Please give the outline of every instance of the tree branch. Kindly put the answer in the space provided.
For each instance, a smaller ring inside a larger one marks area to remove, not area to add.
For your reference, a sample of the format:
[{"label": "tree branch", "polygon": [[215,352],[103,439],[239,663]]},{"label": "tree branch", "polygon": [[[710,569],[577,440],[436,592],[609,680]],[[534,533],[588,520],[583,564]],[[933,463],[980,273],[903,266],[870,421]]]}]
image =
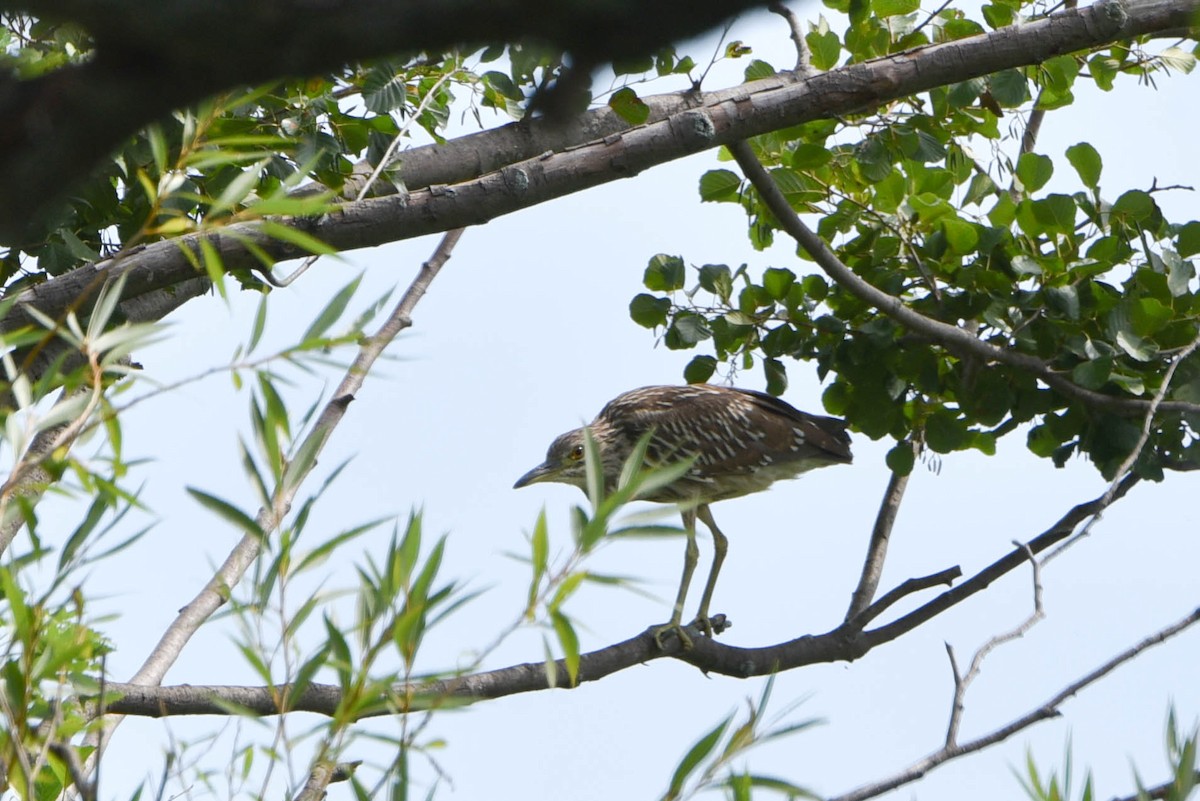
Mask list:
[{"label": "tree branch", "polygon": [[977,650],[966,673],[959,672],[953,649],[948,642],[946,646],[952,669],[955,688],[945,742],[945,748],[952,748],[957,745],[957,738],[962,716],[965,709],[965,696],[968,688],[980,672],[984,660],[996,647],[1021,637],[1044,618],[1043,597],[1039,563],[1032,551],[1018,542],[1013,543],[1025,552],[1030,562],[1033,582],[1033,610],[1027,618],[1011,630],[993,636]]},{"label": "tree branch", "polygon": [[1038,554],[1070,536],[1076,527],[1102,509],[1124,496],[1141,479],[1131,474],[1121,481],[1111,501],[1106,501],[1106,495],[1075,506],[1050,528],[1021,547],[1012,551],[966,581],[895,621],[865,634],[872,647],[883,642],[889,642],[988,586],[994,581],[1022,564],[1026,558],[1026,547],[1034,554]]},{"label": "tree branch", "polygon": [[[685,650],[677,638],[667,636],[664,650],[655,641],[655,627],[622,642],[581,655],[577,684],[599,680],[613,673],[660,658],[675,657],[707,672],[743,678],[774,673],[817,663],[851,661],[913,629],[982,590],[1039,552],[1070,535],[1078,523],[1088,518],[1102,498],[1075,506],[1049,529],[951,590],[887,626],[864,632],[863,625],[896,600],[922,588],[948,582],[959,570],[955,568],[908,582],[886,594],[860,617],[823,634],[803,636],[780,644],[757,648],[728,646],[695,632],[692,648]],[[174,688],[109,683],[108,713],[154,717],[185,715],[226,715],[231,704],[259,715],[274,715],[286,710],[333,715],[341,699],[340,686],[313,683],[299,689],[287,684],[270,687],[185,685]],[[572,689],[564,660],[557,660],[554,685],[549,684],[545,661],[525,663],[490,671],[392,688],[386,704],[371,705],[373,715],[403,713],[441,706],[448,698],[462,701],[491,699],[551,688]],[[1115,497],[1122,497],[1138,480],[1128,476]]]},{"label": "tree branch", "polygon": [[[910,473],[900,474],[894,471],[891,475],[876,518],[859,582],[853,593],[852,598],[844,619],[848,621],[856,617],[866,610],[875,596],[884,565],[889,539],[909,478]],[[919,446],[915,443],[909,442],[915,451]]]},{"label": "tree branch", "polygon": [[788,24],[791,38],[797,51],[797,58],[794,69],[798,73],[802,75],[808,75],[814,72],[807,43],[804,37],[803,26],[797,15],[782,2],[771,2],[768,7],[770,11],[782,17]]},{"label": "tree branch", "polygon": [[918,761],[891,777],[829,799],[829,801],[865,801],[922,778],[931,770],[949,761],[987,748],[1036,723],[1060,715],[1059,707],[1071,697],[1146,650],[1165,641],[1200,621],[1200,609],[1196,609],[1190,615],[1150,636],[1122,652],[1089,673],[1072,683],[1040,705],[1006,725],[986,735],[960,745],[946,746]]},{"label": "tree branch", "polygon": [[[17,241],[36,216],[46,211],[131,133],[172,111],[236,86],[327,72],[359,60],[424,51],[441,53],[453,48],[532,39],[551,44],[590,64],[652,52],[670,41],[698,35],[744,9],[764,4],[766,0],[654,0],[652,7],[639,0],[541,2],[537,0],[360,0],[350,3],[314,3],[301,0],[208,0],[202,3],[179,0],[3,0],[0,9],[26,12],[47,19],[76,22],[90,31],[97,45],[92,59],[27,81],[0,80],[0,119],[7,120],[0,133],[0,241]],[[643,24],[647,14],[653,14],[656,24]]]}]

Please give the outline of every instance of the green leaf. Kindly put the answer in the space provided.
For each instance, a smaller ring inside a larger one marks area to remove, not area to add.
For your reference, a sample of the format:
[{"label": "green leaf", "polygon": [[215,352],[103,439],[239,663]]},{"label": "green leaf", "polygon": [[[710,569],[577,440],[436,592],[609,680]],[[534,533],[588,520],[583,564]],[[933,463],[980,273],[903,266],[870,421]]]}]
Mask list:
[{"label": "green leaf", "polygon": [[728,303],[733,290],[732,275],[728,265],[705,264],[699,269],[699,283],[702,288],[720,298],[723,302]]},{"label": "green leaf", "polygon": [[878,17],[882,18],[886,17],[912,13],[918,10],[920,6],[919,0],[872,0],[872,7]]},{"label": "green leaf", "polygon": [[646,122],[650,113],[649,106],[637,96],[636,92],[631,87],[624,87],[613,93],[608,102],[609,107],[627,122],[633,125],[640,125]]},{"label": "green leaf", "polygon": [[694,744],[678,765],[673,775],[665,799],[675,799],[679,797],[688,778],[700,764],[715,748],[732,721],[732,717],[728,717]]},{"label": "green leaf", "polygon": [[930,449],[938,453],[948,453],[961,449],[967,445],[970,437],[965,423],[955,414],[947,410],[937,410],[925,420],[925,439]]},{"label": "green leaf", "polygon": [[1130,315],[1133,331],[1137,336],[1148,337],[1158,331],[1172,319],[1174,315],[1172,309],[1154,298],[1141,298],[1133,302],[1130,308]]},{"label": "green leaf", "polygon": [[311,342],[322,337],[325,333],[342,315],[357,290],[362,278],[361,274],[335,294],[313,321],[302,337],[302,342]]},{"label": "green leaf", "polygon": [[265,537],[265,533],[256,521],[248,515],[233,505],[219,498],[192,487],[185,488],[189,494],[204,506],[235,526],[245,533],[261,539]]},{"label": "green leaf", "polygon": [[384,114],[404,106],[407,99],[407,88],[404,73],[399,72],[391,63],[384,62],[372,68],[363,79],[362,88],[362,98],[368,110],[377,114]]},{"label": "green leaf", "polygon": [[837,65],[841,51],[841,43],[836,33],[828,29],[823,32],[813,31],[806,34],[805,38],[811,57],[811,63],[816,69],[824,71],[831,69]]},{"label": "green leaf", "polygon": [[1041,265],[1034,258],[1021,254],[1012,257],[1011,264],[1013,271],[1019,275],[1041,275],[1043,271]]},{"label": "green leaf", "polygon": [[1076,207],[1075,200],[1072,196],[1060,194],[1052,194],[1032,202],[1033,215],[1037,221],[1043,225],[1047,233],[1071,234],[1075,228]]},{"label": "green leaf", "polygon": [[885,457],[885,461],[889,469],[899,476],[906,476],[910,474],[915,462],[915,453],[912,443],[908,441],[901,441],[891,448]]},{"label": "green leaf", "polygon": [[744,71],[744,77],[746,81],[751,81],[771,77],[778,73],[773,66],[767,62],[760,59],[753,59],[747,66]]},{"label": "green leaf", "polygon": [[1121,330],[1116,333],[1117,344],[1131,357],[1142,362],[1150,361],[1158,351],[1152,344],[1128,331]]},{"label": "green leaf", "polygon": [[783,301],[787,296],[795,281],[795,273],[785,268],[769,268],[763,272],[762,286],[775,301]]},{"label": "green leaf", "polygon": [[647,328],[653,328],[667,325],[667,317],[671,307],[670,300],[653,296],[645,293],[640,293],[631,300],[629,308],[631,318],[638,324]]},{"label": "green leaf", "polygon": [[1097,188],[1102,169],[1102,161],[1100,155],[1092,145],[1082,142],[1067,148],[1065,152],[1068,160],[1079,175],[1084,185],[1093,189]]},{"label": "green leaf", "polygon": [[1165,49],[1158,54],[1158,59],[1165,68],[1186,74],[1190,73],[1196,65],[1196,57],[1192,51],[1173,46]]},{"label": "green leaf", "polygon": [[979,234],[975,226],[955,217],[942,219],[942,227],[947,243],[955,253],[964,254],[973,252],[979,244]]},{"label": "green leaf", "polygon": [[778,397],[782,395],[786,390],[788,382],[785,365],[779,360],[774,358],[768,358],[763,361],[763,366],[767,381],[766,390],[770,395]]},{"label": "green leaf", "polygon": [[1054,169],[1052,160],[1048,157],[1035,153],[1029,152],[1021,155],[1017,164],[1016,174],[1024,189],[1028,193],[1034,192],[1042,188],[1049,180],[1053,174]]},{"label": "green leaf", "polygon": [[580,659],[580,651],[578,637],[569,619],[559,611],[555,610],[550,613],[551,621],[560,645],[563,651],[569,682],[573,686],[577,684]]},{"label": "green leaf", "polygon": [[702,202],[738,202],[740,195],[741,177],[729,170],[718,169],[705,172],[700,179],[699,192]]},{"label": "green leaf", "polygon": [[643,276],[643,284],[652,291],[672,291],[680,289],[684,286],[685,278],[685,265],[682,258],[663,254],[657,254],[650,259]]},{"label": "green leaf", "polygon": [[1167,265],[1168,277],[1168,289],[1173,297],[1180,297],[1190,292],[1190,284],[1196,273],[1193,264],[1189,261],[1182,259],[1176,252],[1165,248],[1161,254],[1162,261]]},{"label": "green leaf", "polygon": [[829,163],[832,159],[832,153],[823,145],[808,143],[800,143],[792,150],[791,165],[796,170],[809,170],[821,167]]},{"label": "green leaf", "polygon": [[952,108],[962,108],[972,105],[982,92],[986,85],[985,79],[980,77],[967,80],[950,86],[947,95],[947,101]]},{"label": "green leaf", "polygon": [[261,232],[275,239],[289,243],[309,253],[316,255],[333,255],[337,253],[337,249],[325,243],[313,236],[296,228],[269,220],[261,220],[258,224]]},{"label": "green leaf", "polygon": [[1180,256],[1184,258],[1200,253],[1200,221],[1191,221],[1182,226],[1177,236],[1176,243],[1177,250]]},{"label": "green leaf", "polygon": [[1072,378],[1073,382],[1087,389],[1099,390],[1107,383],[1112,370],[1113,362],[1112,357],[1102,357],[1077,365],[1072,371]]},{"label": "green leaf", "polygon": [[715,372],[717,361],[712,355],[698,355],[693,358],[684,369],[684,377],[686,382],[690,384],[705,383]]},{"label": "green leaf", "polygon": [[1008,69],[992,75],[987,78],[992,97],[1003,107],[1010,108],[1016,108],[1027,102],[1030,98],[1027,79],[1021,71],[1016,69]]},{"label": "green leaf", "polygon": [[1131,190],[1121,194],[1111,208],[1111,215],[1122,217],[1136,223],[1144,222],[1152,216],[1157,208],[1155,202],[1148,193],[1140,190]]},{"label": "green leaf", "polygon": [[1002,3],[996,4],[985,4],[982,8],[982,12],[985,20],[991,28],[996,29],[1010,25],[1015,21],[1015,10],[1009,5]]},{"label": "green leaf", "polygon": [[668,348],[674,350],[691,348],[701,341],[708,339],[712,335],[705,319],[700,315],[690,312],[683,312],[675,316],[664,337],[664,342]]}]

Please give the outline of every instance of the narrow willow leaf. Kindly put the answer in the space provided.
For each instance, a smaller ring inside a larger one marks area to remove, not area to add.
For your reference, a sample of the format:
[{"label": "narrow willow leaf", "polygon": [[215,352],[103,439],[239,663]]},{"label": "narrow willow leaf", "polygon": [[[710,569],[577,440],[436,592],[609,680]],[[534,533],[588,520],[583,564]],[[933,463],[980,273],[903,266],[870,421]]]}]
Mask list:
[{"label": "narrow willow leaf", "polygon": [[554,611],[550,614],[553,627],[564,655],[564,662],[568,676],[569,682],[572,686],[577,684],[580,662],[580,651],[578,637],[573,626],[568,618],[560,612]]},{"label": "narrow willow leaf", "polygon": [[333,255],[337,253],[337,249],[325,243],[319,239],[299,229],[269,220],[261,220],[258,225],[261,231],[268,236],[278,240],[292,244],[304,251],[316,255]]},{"label": "narrow willow leaf", "polygon": [[192,487],[186,487],[187,492],[202,505],[243,531],[243,532],[259,538],[265,537],[265,533],[255,520],[233,505],[217,497]]},{"label": "narrow willow leaf", "polygon": [[731,715],[696,742],[680,762],[672,777],[665,799],[674,799],[679,798],[684,785],[689,777],[701,763],[715,748],[732,721]]},{"label": "narrow willow leaf", "polygon": [[302,338],[301,342],[311,342],[318,339],[341,317],[357,290],[362,280],[362,275],[360,274],[336,293],[316,317],[305,332]]}]

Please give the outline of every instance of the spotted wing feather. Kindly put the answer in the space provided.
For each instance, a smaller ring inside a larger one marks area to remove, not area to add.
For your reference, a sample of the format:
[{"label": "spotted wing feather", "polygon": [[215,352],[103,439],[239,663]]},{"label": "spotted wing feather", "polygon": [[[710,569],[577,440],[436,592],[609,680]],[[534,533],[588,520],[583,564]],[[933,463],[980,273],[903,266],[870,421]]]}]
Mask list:
[{"label": "spotted wing feather", "polygon": [[694,458],[693,470],[651,500],[701,499],[708,501],[734,497],[764,489],[778,479],[790,478],[815,467],[851,461],[848,438],[843,420],[807,414],[774,397],[759,392],[704,385],[648,387],[628,392],[611,401],[601,412],[595,423],[621,430],[625,438],[636,439],[648,431],[654,431],[646,453],[649,464],[663,464]]}]

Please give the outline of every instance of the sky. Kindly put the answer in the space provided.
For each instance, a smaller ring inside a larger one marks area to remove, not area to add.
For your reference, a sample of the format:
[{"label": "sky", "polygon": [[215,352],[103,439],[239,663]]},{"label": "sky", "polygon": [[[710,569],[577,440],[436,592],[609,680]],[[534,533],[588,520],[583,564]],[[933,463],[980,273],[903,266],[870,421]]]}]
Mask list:
[{"label": "sky", "polygon": [[[569,544],[569,511],[584,498],[560,484],[512,490],[513,481],[541,460],[552,437],[591,419],[608,399],[635,386],[679,382],[691,352],[670,352],[627,317],[648,258],[661,251],[704,263],[807,269],[785,243],[759,254],[750,247],[738,207],[700,203],[696,183],[717,157],[709,152],[469,229],[383,365],[370,376],[323,456],[312,486],[345,460],[350,462],[312,513],[312,543],[363,522],[422,510],[427,537],[448,535],[443,574],[485,594],[429,634],[422,667],[433,670],[466,663],[523,609],[528,569],[505,554],[526,552],[526,536],[544,507],[555,553]],[[441,799],[654,798],[664,792],[676,764],[697,738],[762,692],[764,680],[707,676],[680,662],[658,660],[585,686],[505,698],[433,718],[426,735],[446,742],[437,752]],[[1197,606],[1195,566],[1200,561],[1194,477],[1174,474],[1161,484],[1140,486],[1105,514],[1091,536],[1043,571],[1046,620],[991,655],[967,696],[961,739],[984,733],[1025,712],[1117,652]],[[1018,569],[969,601],[854,663],[811,666],[777,677],[771,708],[789,722],[819,719],[821,724],[753,752],[749,767],[833,796],[887,776],[942,745],[953,688],[946,646],[965,664],[980,644],[1021,622],[1032,610],[1031,573]],[[91,577],[97,610],[118,616],[102,625],[118,646],[108,665],[118,680],[132,674],[177,609],[193,597],[239,533],[195,503],[184,488],[197,487],[253,510],[253,497],[239,466],[237,436],[248,432],[247,396],[218,375],[138,407],[125,421],[126,456],[154,460],[139,469],[156,528],[129,552]],[[756,647],[830,629],[844,614],[888,475],[882,459],[892,443],[854,437],[855,460],[713,508],[731,546],[712,608],[734,620],[724,642]],[[1101,799],[1130,793],[1135,768],[1148,784],[1163,779],[1163,732],[1169,705],[1188,728],[1200,714],[1200,633],[1190,632],[1146,654],[1063,706],[1063,717],[1022,732],[997,748],[952,763],[887,797],[989,801],[1021,796],[1015,771],[1031,751],[1044,774],[1061,765],[1069,741],[1077,770],[1091,768]],[[1072,506],[1102,494],[1105,484],[1088,464],[1075,460],[1062,470],[1027,453],[1020,433],[1003,439],[994,459],[971,453],[942,456],[937,469],[918,464],[898,519],[881,589],[958,564],[967,577],[1048,526]],[[1056,157],[1079,140],[1091,141],[1105,158],[1104,194],[1161,183],[1195,185],[1193,79],[1175,75],[1150,89],[1125,81],[1112,95],[1081,91],[1078,105],[1049,115],[1038,150]],[[644,593],[587,586],[568,605],[586,651],[625,639],[668,617],[683,553],[683,540],[611,542],[588,563],[594,571],[639,577]],[[296,338],[336,290],[361,273],[360,305],[407,283],[437,245],[435,236],[324,259],[299,282],[270,296],[266,350]],[[227,304],[214,296],[193,301],[170,319],[170,338],[138,355],[148,377],[165,382],[225,363],[248,334],[258,298],[236,292]],[[106,763],[103,798],[126,798],[140,779],[158,774],[168,740],[224,727],[208,758],[220,766],[230,742],[259,728],[249,723],[130,720],[121,729]],[[167,683],[257,683],[234,644],[229,620],[206,626],[167,677]],[[793,60],[783,23],[766,15],[746,19],[731,34],[780,67]],[[542,659],[542,630],[520,630],[485,659],[487,669]],[[389,532],[385,526],[327,565],[326,587],[351,585],[353,561],[383,551]],[[336,374],[285,370],[291,406],[301,410],[335,385]],[[822,386],[809,365],[794,364],[786,401],[819,413]],[[1160,196],[1172,219],[1200,218],[1192,192]],[[386,761],[386,748],[361,740],[346,758]],[[742,64],[710,76],[709,89],[737,81]],[[1051,188],[1078,189],[1064,160]],[[436,771],[419,762],[415,792],[422,795]],[[738,386],[763,389],[761,373],[739,374]],[[396,734],[398,722],[367,723],[369,731]],[[298,715],[289,730],[302,733],[318,721]],[[330,799],[350,799],[346,785],[333,785]],[[701,533],[703,571],[712,543]],[[895,615],[934,596],[918,594]],[[220,776],[210,792],[227,798]]]}]

